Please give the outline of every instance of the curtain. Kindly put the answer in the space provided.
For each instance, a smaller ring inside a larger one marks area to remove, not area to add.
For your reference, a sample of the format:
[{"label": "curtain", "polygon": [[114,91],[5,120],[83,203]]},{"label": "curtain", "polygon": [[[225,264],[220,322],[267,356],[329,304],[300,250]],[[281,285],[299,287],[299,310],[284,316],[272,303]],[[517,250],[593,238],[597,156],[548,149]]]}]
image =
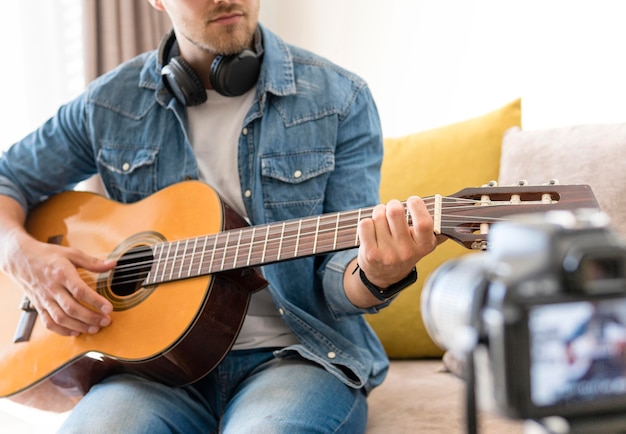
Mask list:
[{"label": "curtain", "polygon": [[147,0],[83,0],[84,14],[85,66],[85,78],[87,83],[123,62],[142,52],[157,48],[162,36],[170,29],[171,25],[167,14],[155,10]]},{"label": "curtain", "polygon": [[[84,32],[84,46],[85,82],[88,83],[100,75],[142,52],[157,48],[162,36],[172,27],[168,15],[156,10],[145,0],[83,0]],[[106,195],[99,176],[94,176],[78,185],[76,189],[92,191]]]}]

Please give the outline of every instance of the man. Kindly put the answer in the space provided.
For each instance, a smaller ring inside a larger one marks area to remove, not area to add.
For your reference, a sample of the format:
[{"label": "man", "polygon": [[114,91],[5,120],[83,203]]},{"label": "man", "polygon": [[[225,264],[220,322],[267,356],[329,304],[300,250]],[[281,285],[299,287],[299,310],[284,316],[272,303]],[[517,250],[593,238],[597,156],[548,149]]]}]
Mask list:
[{"label": "man", "polygon": [[[224,201],[253,225],[376,205],[378,201],[379,171],[383,151],[378,115],[369,90],[360,78],[310,53],[286,44],[258,23],[259,0],[149,0],[155,8],[168,14],[175,30],[157,51],[141,55],[92,83],[84,94],[59,110],[56,116],[35,132],[13,146],[0,160],[0,262],[4,271],[20,281],[46,327],[62,335],[94,334],[111,324],[112,304],[80,280],[77,267],[100,273],[114,269],[115,264],[73,249],[35,241],[23,229],[28,208],[98,172],[110,197],[121,202],[135,202],[167,186],[187,179],[200,178],[214,187]],[[243,327],[232,350],[214,371],[189,387],[175,388],[132,375],[114,375],[94,386],[73,410],[61,431],[98,433],[283,432],[364,432],[367,419],[366,393],[383,381],[388,363],[381,345],[362,317],[364,312],[375,312],[415,279],[414,264],[436,247],[432,220],[422,200],[414,196],[406,202],[413,221],[409,227],[403,205],[397,201],[375,207],[371,218],[362,219],[358,229],[360,248],[316,257],[309,257],[263,266],[263,275],[270,283],[267,289],[254,293]],[[247,50],[244,60],[234,59],[233,73],[221,78],[215,63]]]}]

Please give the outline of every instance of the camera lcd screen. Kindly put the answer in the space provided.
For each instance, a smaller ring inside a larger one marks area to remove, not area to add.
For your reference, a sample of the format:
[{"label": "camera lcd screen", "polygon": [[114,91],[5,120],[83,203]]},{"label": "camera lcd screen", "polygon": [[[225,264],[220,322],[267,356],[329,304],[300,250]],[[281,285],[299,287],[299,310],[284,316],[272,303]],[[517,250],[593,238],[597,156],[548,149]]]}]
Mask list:
[{"label": "camera lcd screen", "polygon": [[581,403],[592,400],[609,400],[626,395],[626,298],[590,300],[542,305],[530,308],[528,322],[530,342],[530,397],[533,404],[539,407],[551,406],[569,403]]}]

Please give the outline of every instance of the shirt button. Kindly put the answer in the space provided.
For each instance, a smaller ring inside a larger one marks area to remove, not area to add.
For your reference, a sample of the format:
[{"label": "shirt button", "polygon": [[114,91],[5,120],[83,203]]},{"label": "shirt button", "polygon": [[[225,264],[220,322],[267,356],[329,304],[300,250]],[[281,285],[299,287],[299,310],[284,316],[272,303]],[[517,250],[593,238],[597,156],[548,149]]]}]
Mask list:
[{"label": "shirt button", "polygon": [[296,179],[301,177],[302,176],[302,172],[300,170],[296,170],[293,174],[294,178],[296,178]]},{"label": "shirt button", "polygon": [[244,196],[247,198],[250,198],[252,195],[252,193],[250,189],[248,189],[244,192]]},{"label": "shirt button", "polygon": [[130,164],[127,162],[122,165],[122,170],[125,172],[129,170],[130,168]]},{"label": "shirt button", "polygon": [[278,311],[281,316],[285,314],[285,312],[283,308],[279,308]]},{"label": "shirt button", "polygon": [[327,353],[327,357],[330,359],[335,359],[336,357],[336,353],[331,351]]},{"label": "shirt button", "polygon": [[248,129],[247,128],[243,128],[242,133],[245,137],[248,133]]}]

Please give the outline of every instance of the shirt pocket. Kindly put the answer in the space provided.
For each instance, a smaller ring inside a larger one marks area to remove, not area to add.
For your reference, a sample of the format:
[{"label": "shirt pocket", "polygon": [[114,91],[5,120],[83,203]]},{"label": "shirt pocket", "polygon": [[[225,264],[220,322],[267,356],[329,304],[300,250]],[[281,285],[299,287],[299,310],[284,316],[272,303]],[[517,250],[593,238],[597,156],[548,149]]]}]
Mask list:
[{"label": "shirt pocket", "polygon": [[323,206],[328,178],[335,166],[335,159],[332,151],[307,151],[307,152],[265,156],[261,158],[261,170],[264,205],[267,221],[282,221],[290,218],[320,214],[323,210]]},{"label": "shirt pocket", "polygon": [[97,158],[99,169],[104,182],[107,187],[112,198],[121,202],[128,203],[140,200],[156,191],[157,181],[157,162],[158,150],[149,148],[137,148],[117,147],[104,147],[100,149]]}]

